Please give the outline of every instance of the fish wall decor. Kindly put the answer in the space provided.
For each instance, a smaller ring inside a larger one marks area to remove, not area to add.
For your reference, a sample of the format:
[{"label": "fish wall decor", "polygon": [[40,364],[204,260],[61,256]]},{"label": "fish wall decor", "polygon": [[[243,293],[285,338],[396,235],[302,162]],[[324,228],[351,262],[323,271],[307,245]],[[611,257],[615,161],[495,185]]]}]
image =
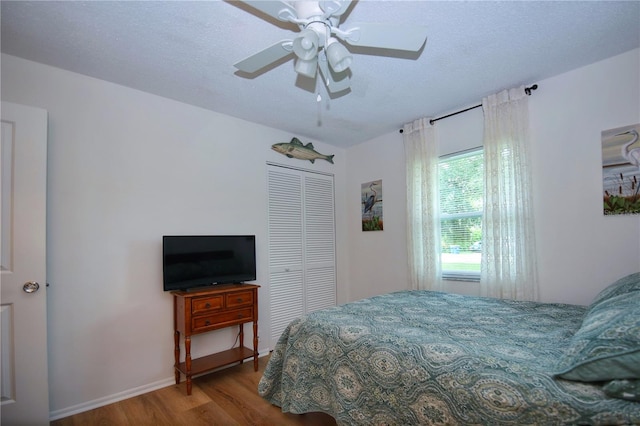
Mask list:
[{"label": "fish wall decor", "polygon": [[298,139],[295,137],[288,143],[278,143],[272,145],[271,149],[290,158],[294,158],[302,160],[308,160],[313,164],[316,159],[322,159],[334,164],[333,159],[334,155],[325,155],[321,154],[315,150],[313,144],[309,143],[305,145]]}]

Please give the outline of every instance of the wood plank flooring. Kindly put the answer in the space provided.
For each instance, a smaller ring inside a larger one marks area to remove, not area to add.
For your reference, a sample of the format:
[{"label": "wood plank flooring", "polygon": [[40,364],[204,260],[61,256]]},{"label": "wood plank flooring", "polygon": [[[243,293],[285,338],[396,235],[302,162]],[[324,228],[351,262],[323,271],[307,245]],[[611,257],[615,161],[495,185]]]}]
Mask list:
[{"label": "wood plank flooring", "polygon": [[244,363],[194,379],[191,397],[186,395],[186,386],[184,380],[178,385],[174,385],[132,398],[51,422],[51,426],[122,425],[140,426],[142,425],[165,426],[232,425],[271,425],[286,426],[290,425],[329,426],[336,425],[335,419],[325,413],[312,413],[297,415],[282,413],[280,408],[272,405],[258,395],[257,387],[269,357],[261,357],[259,361],[259,369],[256,373],[253,369],[253,362],[249,360]]}]

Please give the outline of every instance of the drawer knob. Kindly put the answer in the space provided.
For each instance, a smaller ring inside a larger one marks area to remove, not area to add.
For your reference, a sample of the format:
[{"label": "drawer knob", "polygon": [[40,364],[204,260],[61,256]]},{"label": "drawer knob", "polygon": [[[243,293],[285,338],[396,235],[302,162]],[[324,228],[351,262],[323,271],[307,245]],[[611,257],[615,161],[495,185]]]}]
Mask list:
[{"label": "drawer knob", "polygon": [[240,303],[244,300],[241,298],[237,298],[237,302]]},{"label": "drawer knob", "polygon": [[236,316],[239,318],[243,318],[243,314],[240,313]]},{"label": "drawer knob", "polygon": [[211,306],[211,304],[207,302],[205,305],[205,308],[210,308]]},{"label": "drawer knob", "polygon": [[207,326],[211,324],[210,320],[206,320],[205,322],[205,326],[206,324]]}]

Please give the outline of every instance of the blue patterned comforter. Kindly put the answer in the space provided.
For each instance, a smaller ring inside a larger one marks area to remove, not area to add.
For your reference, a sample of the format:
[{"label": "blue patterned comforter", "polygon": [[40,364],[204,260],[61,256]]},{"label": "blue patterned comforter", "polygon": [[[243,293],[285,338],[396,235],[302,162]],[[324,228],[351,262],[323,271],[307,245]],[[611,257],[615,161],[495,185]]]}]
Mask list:
[{"label": "blue patterned comforter", "polygon": [[580,326],[586,307],[571,305],[512,301],[424,291],[404,291],[374,297],[313,313],[291,322],[278,341],[259,385],[259,393],[270,402],[291,413],[326,412],[343,425],[489,424],[493,425],[588,424],[640,424],[640,403],[610,398],[603,393],[600,385],[555,379],[552,375],[569,339]]}]

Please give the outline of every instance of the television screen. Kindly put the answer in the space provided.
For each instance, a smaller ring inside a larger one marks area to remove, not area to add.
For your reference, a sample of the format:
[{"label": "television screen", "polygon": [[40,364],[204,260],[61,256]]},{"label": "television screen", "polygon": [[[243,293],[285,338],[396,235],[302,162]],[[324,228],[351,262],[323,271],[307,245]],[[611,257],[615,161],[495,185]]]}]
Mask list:
[{"label": "television screen", "polygon": [[256,280],[255,235],[235,235],[233,236],[163,236],[163,283],[164,291],[179,290],[186,290],[210,285],[226,283],[237,283]]}]

